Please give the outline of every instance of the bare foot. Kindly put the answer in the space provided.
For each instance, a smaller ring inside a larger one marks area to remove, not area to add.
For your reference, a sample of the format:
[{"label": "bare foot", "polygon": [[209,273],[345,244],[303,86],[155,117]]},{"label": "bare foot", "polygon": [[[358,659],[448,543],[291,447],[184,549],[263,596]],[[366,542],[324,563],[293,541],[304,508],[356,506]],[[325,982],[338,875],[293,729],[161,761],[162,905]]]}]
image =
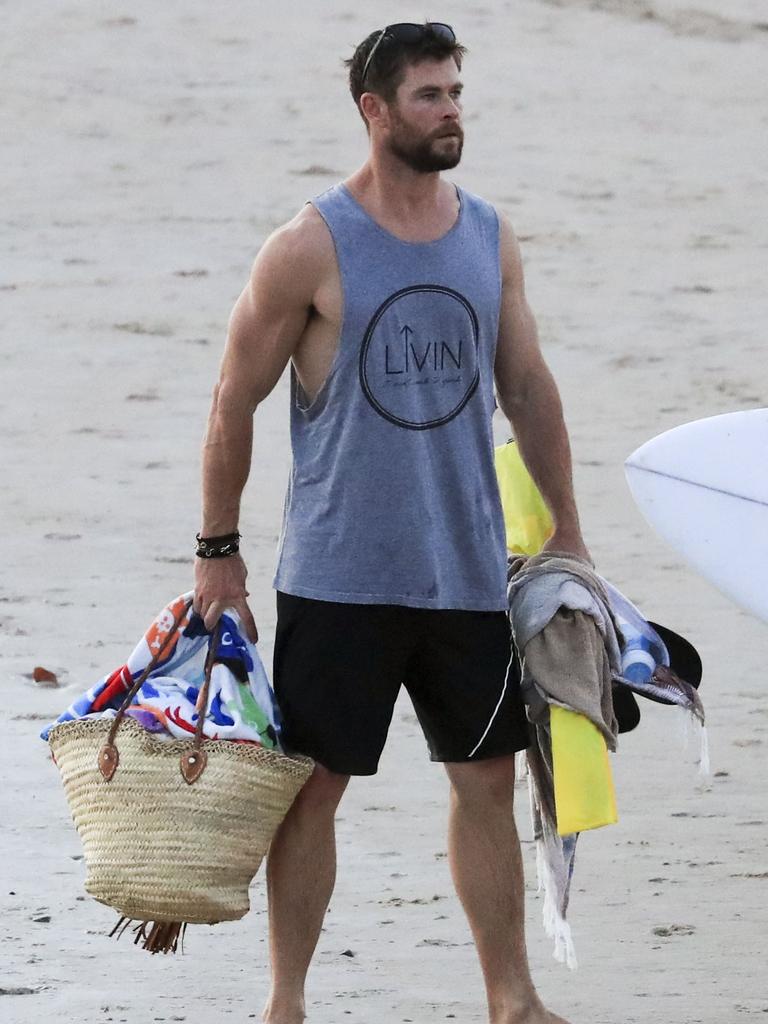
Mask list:
[{"label": "bare foot", "polygon": [[271,1000],[269,1000],[263,1012],[262,1021],[266,1024],[302,1024],[305,1020],[304,1005],[279,1006]]},{"label": "bare foot", "polygon": [[566,1019],[546,1009],[538,1000],[536,1005],[523,1010],[517,1010],[504,1014],[500,1014],[491,1018],[491,1024],[570,1024]]},{"label": "bare foot", "polygon": [[543,1008],[531,1012],[527,1016],[510,1018],[508,1024],[570,1024],[565,1019]]}]

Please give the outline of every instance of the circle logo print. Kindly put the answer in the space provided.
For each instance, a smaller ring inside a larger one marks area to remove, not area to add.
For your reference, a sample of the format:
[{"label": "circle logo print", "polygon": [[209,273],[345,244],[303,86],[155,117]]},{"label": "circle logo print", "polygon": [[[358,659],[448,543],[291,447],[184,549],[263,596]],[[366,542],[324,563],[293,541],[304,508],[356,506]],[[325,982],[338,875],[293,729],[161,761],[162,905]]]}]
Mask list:
[{"label": "circle logo print", "polygon": [[374,314],[366,330],[360,353],[360,383],[366,398],[376,412],[391,423],[407,429],[422,430],[441,426],[458,415],[475,392],[479,381],[478,347],[479,341],[478,317],[469,301],[457,291],[443,286],[423,284],[402,289],[385,300]]}]

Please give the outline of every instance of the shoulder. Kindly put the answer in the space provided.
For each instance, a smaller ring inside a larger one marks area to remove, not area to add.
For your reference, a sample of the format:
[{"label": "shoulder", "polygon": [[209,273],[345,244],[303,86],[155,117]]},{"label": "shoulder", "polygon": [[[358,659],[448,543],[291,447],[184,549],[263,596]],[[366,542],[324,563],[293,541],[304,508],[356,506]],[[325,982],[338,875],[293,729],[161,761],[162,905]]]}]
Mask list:
[{"label": "shoulder", "polygon": [[521,258],[519,244],[511,221],[508,215],[496,205],[483,197],[462,187],[462,194],[469,207],[491,224],[497,232],[500,260],[504,274],[517,272],[521,266]]},{"label": "shoulder", "polygon": [[330,232],[322,217],[315,207],[308,203],[289,221],[277,228],[267,237],[256,259],[264,259],[274,262],[286,261],[294,263],[310,264],[333,252],[333,244]]},{"label": "shoulder", "polygon": [[493,203],[478,194],[473,192],[462,186],[460,190],[463,202],[469,210],[478,218],[494,230],[498,231],[498,213]]},{"label": "shoulder", "polygon": [[251,277],[266,285],[284,285],[292,289],[313,291],[326,275],[334,260],[334,247],[330,232],[322,217],[313,205],[307,203],[293,218],[273,231],[264,242],[256,257]]},{"label": "shoulder", "polygon": [[521,253],[519,243],[511,220],[505,212],[494,206],[499,226],[499,251],[502,276],[505,282],[513,285],[522,282],[523,270]]}]

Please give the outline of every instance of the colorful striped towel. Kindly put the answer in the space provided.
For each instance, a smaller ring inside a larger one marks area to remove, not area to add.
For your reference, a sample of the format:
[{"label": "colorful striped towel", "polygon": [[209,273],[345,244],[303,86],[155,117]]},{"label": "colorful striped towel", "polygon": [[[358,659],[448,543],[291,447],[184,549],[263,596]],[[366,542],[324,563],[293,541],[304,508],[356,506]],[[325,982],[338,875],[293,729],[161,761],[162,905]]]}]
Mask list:
[{"label": "colorful striped towel", "polygon": [[[221,628],[217,634],[217,648],[203,730],[205,738],[258,743],[266,747],[281,749],[279,712],[264,668],[256,648],[247,638],[235,613],[225,613],[221,618]],[[198,706],[210,636],[200,616],[189,608],[182,617],[162,657],[134,698],[127,712],[148,730],[169,738],[187,738],[194,734],[200,710]],[[191,600],[192,593],[177,597],[158,615],[125,663],[101,679],[40,733],[45,741],[53,725],[81,718],[114,717],[127,692],[174,628],[176,618]]]}]

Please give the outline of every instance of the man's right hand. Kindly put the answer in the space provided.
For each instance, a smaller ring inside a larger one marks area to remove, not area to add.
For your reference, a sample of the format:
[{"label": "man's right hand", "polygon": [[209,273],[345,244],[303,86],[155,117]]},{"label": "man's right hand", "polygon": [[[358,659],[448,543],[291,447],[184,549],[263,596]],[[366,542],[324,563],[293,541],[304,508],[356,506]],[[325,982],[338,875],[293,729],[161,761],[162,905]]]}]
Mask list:
[{"label": "man's right hand", "polygon": [[195,586],[193,608],[203,618],[206,629],[212,631],[225,609],[232,608],[237,612],[244,627],[249,640],[255,644],[258,639],[258,633],[254,619],[246,599],[249,595],[245,585],[247,573],[247,569],[240,553],[219,558],[195,558]]}]

